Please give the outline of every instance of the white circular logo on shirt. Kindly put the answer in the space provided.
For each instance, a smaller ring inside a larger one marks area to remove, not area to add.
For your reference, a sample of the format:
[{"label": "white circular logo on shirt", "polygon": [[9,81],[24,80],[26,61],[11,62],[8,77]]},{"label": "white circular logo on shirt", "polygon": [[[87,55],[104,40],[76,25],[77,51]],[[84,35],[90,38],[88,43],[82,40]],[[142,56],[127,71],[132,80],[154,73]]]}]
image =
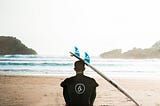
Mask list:
[{"label": "white circular logo on shirt", "polygon": [[79,83],[75,85],[75,90],[77,94],[83,94],[85,90],[85,85],[83,83]]}]

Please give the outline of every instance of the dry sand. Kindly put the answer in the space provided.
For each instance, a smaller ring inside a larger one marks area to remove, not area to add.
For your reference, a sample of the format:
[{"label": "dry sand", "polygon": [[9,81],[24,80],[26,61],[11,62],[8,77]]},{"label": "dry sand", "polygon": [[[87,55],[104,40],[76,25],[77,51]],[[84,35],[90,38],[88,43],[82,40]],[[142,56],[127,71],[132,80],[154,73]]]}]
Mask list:
[{"label": "dry sand", "polygon": [[[0,76],[0,106],[64,106],[64,100],[62,94],[62,89],[60,86],[61,81],[62,81],[66,78],[62,77],[55,77],[25,76]],[[127,90],[129,94],[133,96],[141,106],[160,106],[160,80],[138,79],[114,79],[117,83]],[[96,78],[96,80],[99,84],[100,85],[97,89],[97,96],[95,101],[94,106],[134,106],[136,105],[125,96],[107,82],[101,78]]]}]

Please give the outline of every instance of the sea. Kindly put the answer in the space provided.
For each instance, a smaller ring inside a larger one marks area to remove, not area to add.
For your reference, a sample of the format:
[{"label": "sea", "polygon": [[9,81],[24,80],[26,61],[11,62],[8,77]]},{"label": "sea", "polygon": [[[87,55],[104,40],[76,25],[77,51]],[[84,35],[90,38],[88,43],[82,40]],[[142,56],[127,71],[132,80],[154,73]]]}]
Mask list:
[{"label": "sea", "polygon": [[[73,57],[67,56],[56,56],[36,55],[1,55],[0,58],[0,75],[11,75],[30,76],[67,76],[67,77],[75,75],[74,67],[74,63],[77,59]],[[97,69],[106,76],[112,78],[139,78],[144,79],[142,78],[153,79],[160,79],[160,59],[105,59],[98,57],[91,57],[90,64]],[[92,77],[100,77],[98,74],[88,67],[86,66],[85,74]]]}]

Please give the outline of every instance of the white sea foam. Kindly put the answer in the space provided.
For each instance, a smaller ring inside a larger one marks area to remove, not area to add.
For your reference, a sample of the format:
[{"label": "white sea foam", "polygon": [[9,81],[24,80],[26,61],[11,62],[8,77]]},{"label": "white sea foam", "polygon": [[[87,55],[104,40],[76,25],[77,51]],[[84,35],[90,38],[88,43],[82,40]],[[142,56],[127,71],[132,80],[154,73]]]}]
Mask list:
[{"label": "white sea foam", "polygon": [[[0,74],[3,75],[35,75],[54,76],[71,76],[75,74],[73,70],[73,64],[76,59],[68,56],[64,57],[60,56],[50,56],[32,55],[9,55],[5,56],[0,56]],[[96,57],[91,57],[91,64],[107,76],[112,77],[132,78],[159,78],[160,74],[160,59],[104,59]],[[86,69],[85,74],[91,76],[98,76],[94,71],[86,67]]]}]

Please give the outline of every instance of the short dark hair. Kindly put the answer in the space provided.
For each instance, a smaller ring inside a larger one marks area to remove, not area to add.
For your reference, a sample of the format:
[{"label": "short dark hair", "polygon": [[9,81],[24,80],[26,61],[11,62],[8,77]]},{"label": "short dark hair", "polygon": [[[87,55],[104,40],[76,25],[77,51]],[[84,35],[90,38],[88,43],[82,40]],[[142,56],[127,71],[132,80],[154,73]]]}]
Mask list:
[{"label": "short dark hair", "polygon": [[74,67],[75,71],[84,71],[85,69],[85,65],[84,61],[79,60],[74,63]]}]

